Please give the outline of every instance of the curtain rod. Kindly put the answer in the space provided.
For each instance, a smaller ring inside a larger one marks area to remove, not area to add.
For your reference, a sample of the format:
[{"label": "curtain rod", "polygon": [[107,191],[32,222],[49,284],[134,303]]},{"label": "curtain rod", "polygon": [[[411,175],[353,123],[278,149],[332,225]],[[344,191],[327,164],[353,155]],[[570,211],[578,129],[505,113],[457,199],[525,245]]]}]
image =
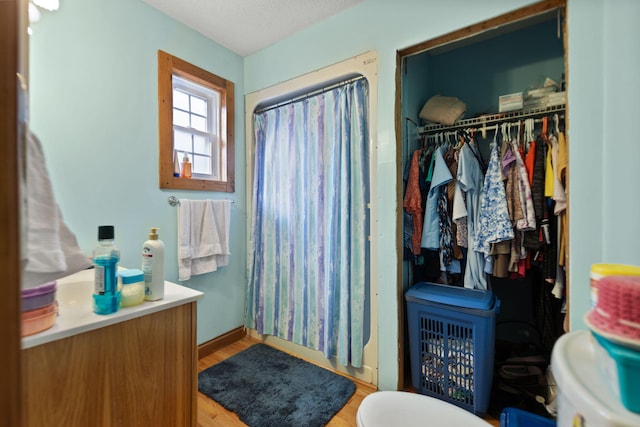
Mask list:
[{"label": "curtain rod", "polygon": [[253,114],[260,114],[270,110],[294,103],[307,98],[327,92],[334,89],[351,83],[362,79],[366,79],[366,77],[362,75],[358,75],[323,87],[298,95],[284,101],[279,102],[275,104],[261,108],[256,109]]}]

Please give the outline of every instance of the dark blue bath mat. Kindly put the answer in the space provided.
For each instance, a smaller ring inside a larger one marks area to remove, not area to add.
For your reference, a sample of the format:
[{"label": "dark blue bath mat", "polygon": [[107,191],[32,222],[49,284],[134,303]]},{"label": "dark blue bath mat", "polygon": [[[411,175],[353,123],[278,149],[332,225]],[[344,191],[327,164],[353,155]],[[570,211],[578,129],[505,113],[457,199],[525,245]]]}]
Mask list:
[{"label": "dark blue bath mat", "polygon": [[242,421],[251,427],[323,427],[345,404],[355,391],[355,384],[349,379],[263,344],[256,344],[225,360],[198,373],[198,390],[237,415]]}]

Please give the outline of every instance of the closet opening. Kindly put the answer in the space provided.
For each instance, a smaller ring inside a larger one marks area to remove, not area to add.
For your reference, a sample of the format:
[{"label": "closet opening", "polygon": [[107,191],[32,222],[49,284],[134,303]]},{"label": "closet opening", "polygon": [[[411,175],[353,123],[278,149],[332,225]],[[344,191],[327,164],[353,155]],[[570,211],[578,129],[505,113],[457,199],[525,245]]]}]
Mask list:
[{"label": "closet opening", "polygon": [[[438,248],[425,244],[423,238],[414,234],[426,215],[431,160],[436,150],[455,157],[462,144],[476,144],[476,155],[481,166],[482,184],[489,168],[494,140],[498,161],[502,164],[505,152],[520,158],[526,171],[526,153],[538,147],[539,158],[550,158],[561,137],[563,142],[562,160],[554,157],[553,165],[564,165],[568,156],[566,126],[567,92],[566,2],[562,0],[546,0],[400,50],[396,59],[396,129],[398,176],[397,199],[399,207],[397,227],[399,258],[397,295],[399,320],[399,375],[398,390],[413,390],[405,292],[416,283],[427,282],[492,291],[501,301],[500,311],[496,316],[496,340],[494,374],[490,409],[511,403],[509,399],[528,398],[501,394],[495,376],[500,370],[500,363],[519,353],[538,357],[536,369],[532,371],[543,379],[553,343],[564,332],[563,323],[568,314],[568,249],[564,242],[568,228],[567,216],[568,170],[566,165],[553,170],[565,198],[543,195],[542,206],[535,213],[536,226],[519,221],[524,214],[510,202],[507,207],[513,236],[499,245],[491,241],[485,263],[476,275],[467,273],[471,248],[441,240]],[[417,190],[410,180],[413,155],[422,150],[419,157],[418,191],[407,204],[407,190]],[[457,222],[453,216],[453,202],[450,196],[447,214],[453,231],[446,231],[452,240],[456,240]],[[452,258],[458,261],[459,269],[451,268],[451,257],[443,263],[443,253],[461,248]],[[454,194],[457,171],[446,159],[452,179],[446,183]],[[529,233],[530,244],[525,245],[519,239]],[[524,405],[533,412],[537,411],[536,402]],[[507,269],[495,268],[505,260]]]}]

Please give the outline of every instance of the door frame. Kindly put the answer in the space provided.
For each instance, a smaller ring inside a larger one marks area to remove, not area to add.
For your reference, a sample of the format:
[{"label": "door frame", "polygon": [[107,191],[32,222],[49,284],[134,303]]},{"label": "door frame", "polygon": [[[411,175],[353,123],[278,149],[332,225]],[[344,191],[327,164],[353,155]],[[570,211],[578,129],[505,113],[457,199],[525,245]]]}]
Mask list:
[{"label": "door frame", "polygon": [[0,144],[0,236],[0,269],[3,273],[2,298],[0,298],[0,342],[4,348],[0,352],[0,425],[20,426],[22,422],[21,411],[21,344],[20,321],[20,211],[19,184],[18,104],[17,73],[24,74],[27,55],[26,41],[26,0],[0,0],[0,134],[4,136]]}]

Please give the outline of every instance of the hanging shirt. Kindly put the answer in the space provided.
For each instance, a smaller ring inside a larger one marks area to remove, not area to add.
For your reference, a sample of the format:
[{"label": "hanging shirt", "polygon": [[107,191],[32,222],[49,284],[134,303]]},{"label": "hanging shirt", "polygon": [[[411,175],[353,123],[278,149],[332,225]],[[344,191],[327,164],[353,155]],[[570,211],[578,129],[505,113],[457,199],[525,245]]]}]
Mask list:
[{"label": "hanging shirt", "polygon": [[441,148],[437,148],[434,153],[435,158],[433,172],[431,179],[431,186],[427,198],[425,210],[421,247],[427,249],[438,250],[440,247],[440,221],[437,208],[438,204],[438,198],[441,194],[440,187],[452,180],[451,174],[444,160]]},{"label": "hanging shirt", "polygon": [[[565,134],[561,131],[558,135],[558,168],[556,172],[563,187],[566,185],[566,172],[568,165],[568,160]],[[564,266],[566,265],[566,254],[567,242],[566,209],[559,213],[559,248],[558,259],[559,265]]]},{"label": "hanging shirt", "polygon": [[528,178],[530,187],[533,186],[533,180],[535,163],[536,153],[536,141],[529,141],[529,147],[524,160]]},{"label": "hanging shirt", "polygon": [[[468,213],[467,213],[465,197],[456,179],[455,185],[453,202],[452,219],[456,226],[456,241],[458,246],[468,248],[468,236],[467,219]],[[456,171],[456,176],[459,174]]]},{"label": "hanging shirt", "polygon": [[520,201],[523,213],[523,219],[516,221],[516,228],[521,231],[534,230],[536,229],[536,225],[535,210],[533,204],[533,198],[527,172],[525,165],[519,150],[515,147],[514,143],[513,152],[515,157],[518,174],[518,183],[520,191]]},{"label": "hanging shirt", "polygon": [[491,153],[488,167],[484,182],[484,189],[480,209],[479,228],[475,245],[475,250],[483,253],[488,256],[490,253],[490,244],[513,239],[514,237],[513,227],[509,216],[504,185],[502,181],[502,177],[500,161],[498,153],[497,142],[494,138],[491,144]]},{"label": "hanging shirt", "polygon": [[413,231],[411,237],[411,250],[414,255],[419,255],[421,251],[420,248],[420,243],[422,236],[423,216],[422,199],[419,182],[419,158],[423,151],[422,149],[418,149],[414,153],[412,157],[403,205],[407,213],[411,214],[413,226]]},{"label": "hanging shirt", "polygon": [[545,164],[545,177],[544,196],[548,198],[552,198],[554,193],[554,183],[555,179],[552,164],[552,155],[551,142],[549,141],[547,148]]},{"label": "hanging shirt", "polygon": [[[469,144],[464,144],[460,150],[460,155],[458,161],[457,182],[460,192],[464,194],[464,207],[466,211],[467,225],[467,241],[469,249],[467,256],[467,262],[465,270],[464,284],[465,288],[487,289],[487,281],[484,272],[484,255],[472,249],[476,238],[476,231],[478,224],[480,205],[480,195],[483,187],[484,175],[481,167]],[[460,208],[458,208],[454,214],[457,218],[461,218]]]},{"label": "hanging shirt", "polygon": [[558,172],[560,168],[560,147],[558,138],[552,135],[550,138],[551,150],[551,159],[553,171],[553,199],[555,203],[554,208],[554,214],[557,215],[566,209],[567,204],[564,186],[560,179],[560,173]]}]

